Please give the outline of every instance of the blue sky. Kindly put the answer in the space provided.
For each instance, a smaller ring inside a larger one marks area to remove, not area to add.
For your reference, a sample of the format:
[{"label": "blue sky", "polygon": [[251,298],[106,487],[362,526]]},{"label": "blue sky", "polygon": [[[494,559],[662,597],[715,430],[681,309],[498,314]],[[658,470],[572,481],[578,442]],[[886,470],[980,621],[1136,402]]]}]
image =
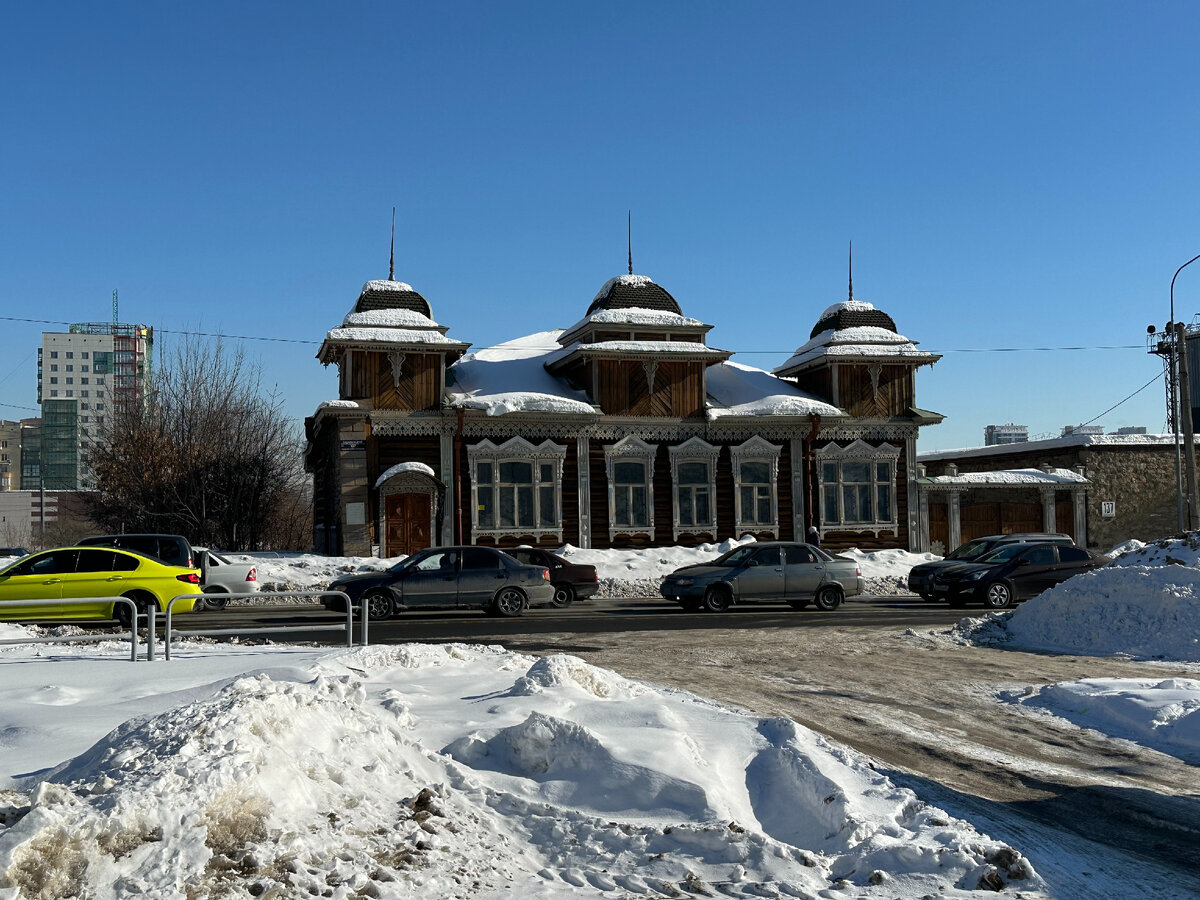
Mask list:
[{"label": "blue sky", "polygon": [[[481,346],[577,321],[604,280],[626,269],[626,211],[632,208],[635,269],[668,288],[686,313],[715,325],[708,341],[768,370],[804,342],[822,309],[845,298],[847,244],[853,240],[855,295],[889,312],[902,332],[945,358],[918,376],[918,404],[946,415],[946,424],[922,430],[922,451],[981,444],[985,424],[1016,421],[1038,435],[1092,419],[1161,373],[1161,361],[1145,352],[1145,325],[1167,321],[1171,274],[1200,250],[1197,94],[1200,6],[1186,3],[316,3],[10,4],[0,26],[0,67],[6,86],[0,165],[0,418],[36,415],[35,358],[41,332],[61,326],[13,320],[106,321],[119,288],[122,320],[153,324],[165,349],[185,330],[279,338],[245,344],[298,419],[337,394],[334,375],[313,358],[323,333],[340,323],[365,279],[386,277],[391,206],[397,206],[396,275],[424,294],[452,337]],[[1160,380],[1097,422],[1164,428],[1164,390]],[[1176,282],[1177,319],[1200,313],[1200,262]],[[991,352],[1001,347],[1133,348]]]}]

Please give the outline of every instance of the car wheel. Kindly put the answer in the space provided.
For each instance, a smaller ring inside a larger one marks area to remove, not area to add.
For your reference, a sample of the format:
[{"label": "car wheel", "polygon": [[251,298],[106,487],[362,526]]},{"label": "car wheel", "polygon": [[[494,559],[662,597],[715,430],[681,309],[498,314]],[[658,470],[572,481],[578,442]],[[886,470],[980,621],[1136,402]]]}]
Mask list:
[{"label": "car wheel", "polygon": [[816,608],[823,611],[831,611],[836,610],[841,603],[843,598],[841,589],[833,585],[827,585],[818,590],[814,600]]},{"label": "car wheel", "polygon": [[703,606],[707,611],[717,613],[727,611],[731,604],[731,598],[729,590],[725,587],[715,585],[708,588],[705,592],[703,600]]},{"label": "car wheel", "polygon": [[1007,582],[998,581],[988,585],[984,593],[984,602],[987,607],[993,609],[1005,609],[1013,603],[1013,590]]},{"label": "car wheel", "polygon": [[786,601],[791,608],[795,610],[802,610],[808,605],[809,601],[807,598],[787,598]]},{"label": "car wheel", "polygon": [[507,587],[500,590],[495,596],[492,607],[496,614],[505,617],[514,617],[519,616],[523,613],[526,603],[525,595],[518,588]]},{"label": "car wheel", "polygon": [[363,596],[363,602],[366,607],[368,618],[372,621],[378,621],[390,618],[393,612],[393,605],[391,596],[387,592],[380,590],[374,590]]},{"label": "car wheel", "polygon": [[575,599],[575,591],[571,585],[564,583],[554,584],[554,595],[551,602],[554,607],[559,608],[570,606]]},{"label": "car wheel", "polygon": [[227,597],[221,596],[221,592],[206,593],[202,601],[202,608],[206,610],[220,610],[226,608],[229,601]]},{"label": "car wheel", "polygon": [[[114,603],[114,617],[123,630],[130,627],[130,611],[128,605],[123,603]],[[125,595],[128,599],[133,600],[137,610],[137,616],[140,618],[148,616],[149,602],[143,595],[133,594],[135,595]]]}]

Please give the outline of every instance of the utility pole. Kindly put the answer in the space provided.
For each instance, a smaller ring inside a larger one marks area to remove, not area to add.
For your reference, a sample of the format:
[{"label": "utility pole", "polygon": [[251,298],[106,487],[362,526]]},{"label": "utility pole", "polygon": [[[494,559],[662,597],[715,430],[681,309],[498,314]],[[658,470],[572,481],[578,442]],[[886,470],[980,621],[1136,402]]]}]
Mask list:
[{"label": "utility pole", "polygon": [[1184,442],[1184,453],[1186,461],[1187,500],[1186,509],[1186,529],[1192,531],[1196,497],[1196,460],[1188,359],[1185,326],[1181,323],[1174,323],[1176,353],[1179,365],[1179,408],[1177,414],[1183,424]]}]

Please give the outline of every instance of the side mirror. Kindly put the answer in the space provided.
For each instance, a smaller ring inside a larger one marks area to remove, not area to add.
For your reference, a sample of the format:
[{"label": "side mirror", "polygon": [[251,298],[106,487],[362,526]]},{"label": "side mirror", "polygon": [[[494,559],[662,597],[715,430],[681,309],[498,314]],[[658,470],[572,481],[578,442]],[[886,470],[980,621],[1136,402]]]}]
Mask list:
[{"label": "side mirror", "polygon": [[751,567],[755,567],[759,565],[758,561],[752,558],[748,559],[745,565],[747,568]]}]

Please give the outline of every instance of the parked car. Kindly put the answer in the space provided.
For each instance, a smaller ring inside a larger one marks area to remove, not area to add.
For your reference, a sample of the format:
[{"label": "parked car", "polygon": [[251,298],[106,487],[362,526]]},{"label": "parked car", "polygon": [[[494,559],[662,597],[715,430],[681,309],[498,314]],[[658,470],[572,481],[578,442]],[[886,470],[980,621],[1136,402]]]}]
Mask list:
[{"label": "parked car", "polygon": [[189,541],[181,535],[161,534],[117,534],[89,536],[77,542],[77,546],[108,546],[128,550],[157,559],[166,564],[191,568],[195,567],[195,557]]},{"label": "parked car", "polygon": [[575,600],[583,600],[595,594],[599,587],[597,571],[594,565],[575,564],[553,553],[539,548],[519,547],[517,548],[505,548],[504,552],[521,562],[530,565],[547,567],[554,592],[552,605],[560,608],[568,606]]},{"label": "parked car", "polygon": [[936,572],[960,563],[975,561],[1004,545],[1016,543],[1046,542],[1074,546],[1074,541],[1069,535],[1060,533],[1012,533],[985,536],[965,542],[942,559],[920,564],[912,568],[907,581],[909,589],[928,601],[943,600],[945,596],[936,596],[933,590],[933,579]]},{"label": "parked car", "polygon": [[26,548],[21,547],[0,547],[0,558],[27,556],[29,552]]},{"label": "parked car", "polygon": [[225,608],[228,603],[228,598],[221,595],[250,593],[259,590],[256,565],[246,563],[237,563],[214,551],[203,547],[193,547],[197,565],[200,571],[201,590],[207,595],[200,606],[204,609],[215,610]]},{"label": "parked car", "polygon": [[991,553],[971,562],[961,562],[956,565],[938,570],[934,575],[933,588],[935,596],[944,597],[952,607],[960,608],[975,600],[992,609],[1003,609],[1018,601],[1035,596],[1077,574],[1095,569],[1109,561],[1109,557],[1092,553],[1082,548],[1050,542],[1008,544],[995,549]]},{"label": "parked car", "polygon": [[665,578],[659,589],[663,597],[677,603],[685,610],[692,611],[702,608],[714,612],[724,611],[736,603],[767,600],[783,600],[796,609],[802,609],[811,601],[821,610],[835,610],[846,597],[863,593],[863,580],[860,566],[854,561],[835,558],[814,546],[802,543],[768,542],[740,546],[709,563],[687,566],[676,570]]},{"label": "parked car", "polygon": [[[0,600],[45,600],[44,605],[17,608],[0,606],[0,617],[9,620],[102,620],[115,618],[125,626],[129,624],[128,606],[110,600],[93,604],[61,604],[56,601],[67,598],[102,598],[118,596],[133,599],[141,613],[154,603],[161,613],[175,596],[198,592],[199,574],[194,568],[169,565],[134,552],[105,547],[76,547],[52,549],[26,556],[0,569]],[[173,613],[192,611],[195,600],[187,599],[174,604]]]},{"label": "parked car", "polygon": [[[503,552],[488,547],[450,546],[426,549],[417,553],[384,571],[343,576],[332,582],[327,589],[346,593],[354,603],[364,602],[371,620],[386,619],[403,610],[442,608],[455,609],[478,608],[500,616],[520,616],[531,603],[545,603],[553,601],[554,592],[547,567],[524,564]],[[327,609],[345,612],[339,597],[327,597],[322,600]]]}]

